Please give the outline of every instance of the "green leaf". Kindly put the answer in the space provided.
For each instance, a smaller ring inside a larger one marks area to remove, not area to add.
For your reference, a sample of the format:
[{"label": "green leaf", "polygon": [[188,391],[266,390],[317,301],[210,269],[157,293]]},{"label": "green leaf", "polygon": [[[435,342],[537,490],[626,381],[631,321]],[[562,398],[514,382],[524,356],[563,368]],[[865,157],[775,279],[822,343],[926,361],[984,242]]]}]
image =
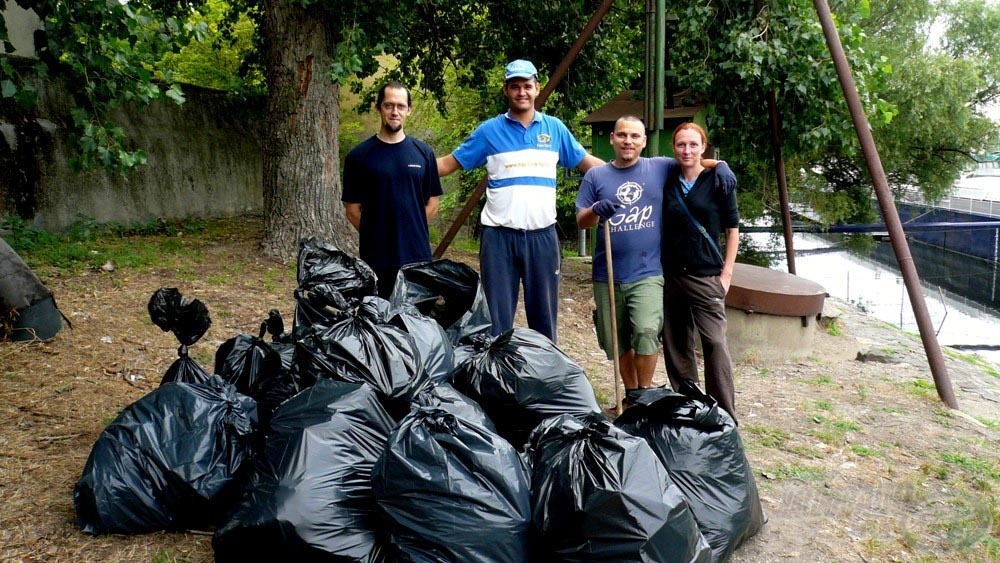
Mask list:
[{"label": "green leaf", "polygon": [[4,98],[9,98],[14,96],[18,91],[17,87],[14,82],[8,79],[4,79],[6,80],[0,81],[0,92]]},{"label": "green leaf", "polygon": [[165,93],[167,97],[174,101],[178,105],[182,104],[186,101],[183,93],[181,90],[179,85],[173,84]]},{"label": "green leaf", "polygon": [[15,94],[14,97],[15,101],[23,108],[28,109],[34,108],[37,102],[37,94],[34,90],[28,89],[22,89]]}]

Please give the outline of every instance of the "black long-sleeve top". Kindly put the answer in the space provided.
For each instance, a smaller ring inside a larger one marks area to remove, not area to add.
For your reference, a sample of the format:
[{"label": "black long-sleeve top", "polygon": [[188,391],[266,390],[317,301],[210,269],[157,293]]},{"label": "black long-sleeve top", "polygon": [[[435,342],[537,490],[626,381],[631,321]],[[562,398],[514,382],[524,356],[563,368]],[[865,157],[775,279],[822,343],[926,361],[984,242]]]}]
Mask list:
[{"label": "black long-sleeve top", "polygon": [[[720,275],[723,265],[722,259],[711,246],[710,242],[699,232],[678,201],[677,194],[683,194],[679,171],[671,174],[666,183],[663,196],[663,208],[661,252],[661,260],[665,274],[688,274],[698,276]],[[711,169],[704,169],[689,193],[681,196],[693,216],[701,223],[713,240],[718,241],[723,230],[739,227],[739,215],[735,190],[727,194],[715,185],[715,172]],[[736,245],[736,240],[728,243]]]}]

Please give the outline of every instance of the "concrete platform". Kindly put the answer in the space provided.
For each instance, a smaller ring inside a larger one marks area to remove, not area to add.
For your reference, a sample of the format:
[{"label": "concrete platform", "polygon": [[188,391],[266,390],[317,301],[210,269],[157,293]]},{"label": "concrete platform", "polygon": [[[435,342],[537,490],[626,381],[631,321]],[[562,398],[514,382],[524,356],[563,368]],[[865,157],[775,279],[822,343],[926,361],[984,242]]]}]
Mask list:
[{"label": "concrete platform", "polygon": [[734,361],[773,361],[808,356],[811,352],[817,321],[823,310],[824,301],[828,295],[825,289],[813,281],[783,272],[761,267],[736,263],[732,283],[726,298],[728,330],[727,335],[731,355]]}]

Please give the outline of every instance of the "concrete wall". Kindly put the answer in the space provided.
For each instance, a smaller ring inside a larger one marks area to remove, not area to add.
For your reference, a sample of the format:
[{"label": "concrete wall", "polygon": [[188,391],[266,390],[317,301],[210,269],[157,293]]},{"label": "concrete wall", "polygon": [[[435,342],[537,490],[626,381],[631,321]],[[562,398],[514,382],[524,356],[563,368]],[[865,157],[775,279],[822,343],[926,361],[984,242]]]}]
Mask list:
[{"label": "concrete wall", "polygon": [[[33,37],[34,31],[41,28],[41,21],[33,10],[21,8],[16,2],[9,0],[5,2],[0,0],[0,14],[4,19],[10,42],[13,46],[13,51],[8,54],[24,57],[34,57],[35,53]],[[6,47],[0,41],[0,54],[8,53]]]},{"label": "concrete wall", "polygon": [[736,362],[772,362],[807,357],[812,351],[817,321],[813,318],[790,317],[757,313],[750,314],[740,309],[727,307],[727,339],[732,360]]},{"label": "concrete wall", "polygon": [[0,216],[20,215],[39,228],[62,230],[83,215],[101,222],[136,223],[158,219],[223,216],[263,209],[260,133],[261,112],[238,107],[226,100],[224,93],[185,86],[187,102],[179,107],[168,99],[143,108],[124,108],[114,113],[115,119],[124,129],[129,147],[142,147],[148,155],[148,164],[124,176],[101,169],[82,173],[71,172],[68,163],[71,153],[66,143],[67,124],[72,124],[69,111],[74,106],[71,90],[55,81],[37,85],[39,97],[38,107],[28,113],[8,101],[0,101]]}]

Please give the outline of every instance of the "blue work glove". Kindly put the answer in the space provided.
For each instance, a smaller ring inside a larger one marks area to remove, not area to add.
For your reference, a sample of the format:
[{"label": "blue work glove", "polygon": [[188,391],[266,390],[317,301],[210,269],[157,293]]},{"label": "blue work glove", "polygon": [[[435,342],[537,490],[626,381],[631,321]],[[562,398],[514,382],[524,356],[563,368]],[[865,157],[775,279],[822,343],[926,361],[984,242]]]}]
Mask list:
[{"label": "blue work glove", "polygon": [[611,199],[605,199],[595,203],[592,207],[593,212],[601,218],[607,220],[614,216],[623,205]]},{"label": "blue work glove", "polygon": [[721,188],[724,194],[728,196],[736,189],[737,181],[735,176],[729,166],[725,161],[719,161],[715,166],[716,179],[715,183],[717,188]]}]

